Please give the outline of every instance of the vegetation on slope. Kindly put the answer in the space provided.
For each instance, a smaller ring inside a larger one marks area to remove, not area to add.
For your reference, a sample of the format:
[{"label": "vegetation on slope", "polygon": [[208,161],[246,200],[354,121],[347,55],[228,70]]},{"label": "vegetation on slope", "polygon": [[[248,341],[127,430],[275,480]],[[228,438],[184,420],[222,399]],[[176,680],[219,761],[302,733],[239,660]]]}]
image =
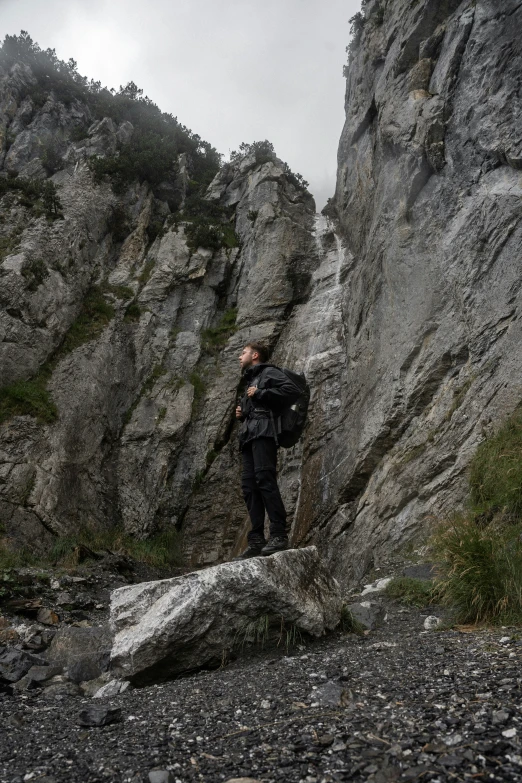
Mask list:
[{"label": "vegetation on slope", "polygon": [[[30,66],[37,84],[27,87],[27,93],[37,107],[45,104],[52,92],[57,100],[69,107],[77,102],[87,105],[93,120],[109,117],[119,124],[125,121],[132,123],[134,130],[129,141],[121,144],[116,155],[95,159],[94,170],[99,177],[108,174],[117,188],[136,180],[147,182],[153,187],[163,181],[174,181],[177,175],[177,157],[184,152],[190,156],[193,180],[200,190],[204,190],[217,172],[221,158],[213,147],[179,122],[172,114],[165,113],[132,82],[115,92],[102,86],[101,82],[88,79],[78,73],[77,64],[72,58],[65,62],[58,58],[54,49],[43,49],[23,30],[20,35],[6,36],[0,50],[0,66],[8,68],[18,61]],[[79,140],[87,135],[84,125],[78,125],[74,130],[72,140]]]},{"label": "vegetation on slope", "polygon": [[114,308],[105,300],[103,288],[94,286],[89,289],[84,299],[80,313],[67,332],[62,343],[51,359],[42,366],[36,376],[29,380],[20,380],[0,389],[0,424],[15,415],[31,415],[43,423],[52,423],[57,417],[58,413],[47,387],[53,371],[63,357],[83,344],[99,336],[114,316]]},{"label": "vegetation on slope", "polygon": [[0,542],[0,584],[1,580],[1,569],[8,569],[29,566],[45,567],[56,566],[70,567],[99,553],[110,552],[125,555],[152,567],[165,568],[182,565],[180,534],[174,529],[158,533],[145,540],[139,540],[126,533],[119,526],[106,530],[96,530],[85,528],[65,536],[57,537],[49,553],[45,555],[38,555],[27,549],[10,550]]},{"label": "vegetation on slope", "polygon": [[437,590],[443,601],[454,608],[458,620],[462,622],[522,623],[522,408],[518,408],[499,431],[480,445],[470,465],[470,507],[468,513],[456,517],[440,526],[432,542],[441,573],[441,580]]}]

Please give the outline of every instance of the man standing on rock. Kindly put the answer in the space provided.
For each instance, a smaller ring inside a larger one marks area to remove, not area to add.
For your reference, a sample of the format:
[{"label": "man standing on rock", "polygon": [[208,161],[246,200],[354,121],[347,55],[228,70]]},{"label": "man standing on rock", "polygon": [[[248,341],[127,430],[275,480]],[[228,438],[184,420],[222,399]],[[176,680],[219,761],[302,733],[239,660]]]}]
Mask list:
[{"label": "man standing on rock", "polygon": [[[286,513],[277,482],[276,473],[278,448],[275,419],[281,409],[293,404],[298,399],[300,391],[280,369],[268,363],[268,349],[262,343],[252,342],[244,347],[239,360],[246,379],[247,390],[236,410],[236,418],[242,422],[239,438],[243,461],[242,489],[252,526],[248,536],[248,548],[235,559],[240,560],[262,555],[266,556],[288,548],[288,537],[286,527]],[[270,523],[270,540],[266,543],[264,533],[265,511],[268,515]]]}]

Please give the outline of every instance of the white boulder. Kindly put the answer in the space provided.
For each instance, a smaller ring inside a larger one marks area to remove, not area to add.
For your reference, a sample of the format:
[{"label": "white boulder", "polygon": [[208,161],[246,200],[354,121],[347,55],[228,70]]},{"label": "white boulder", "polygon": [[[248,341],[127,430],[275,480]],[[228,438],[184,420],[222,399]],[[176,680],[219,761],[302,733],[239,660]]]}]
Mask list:
[{"label": "white boulder", "polygon": [[267,614],[278,617],[313,636],[319,636],[336,627],[340,620],[342,603],[338,584],[322,563],[314,546],[296,550],[287,550],[268,557],[226,563],[178,577],[119,588],[111,594],[111,625],[115,635],[111,656],[111,670],[123,678],[143,683],[190,671],[202,666],[219,664],[246,623]]}]

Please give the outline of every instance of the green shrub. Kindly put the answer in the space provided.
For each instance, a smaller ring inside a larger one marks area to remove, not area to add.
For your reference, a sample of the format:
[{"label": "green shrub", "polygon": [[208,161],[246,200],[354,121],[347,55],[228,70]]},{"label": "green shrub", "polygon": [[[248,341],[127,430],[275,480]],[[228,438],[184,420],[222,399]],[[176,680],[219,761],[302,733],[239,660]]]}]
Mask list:
[{"label": "green shrub", "polygon": [[407,605],[424,608],[437,601],[437,589],[431,581],[420,580],[408,577],[396,577],[385,587],[385,592],[387,596]]},{"label": "green shrub", "polygon": [[30,208],[34,207],[42,197],[43,183],[41,180],[29,179],[17,176],[10,176],[7,178],[0,178],[0,198],[4,196],[7,192],[17,193],[19,197],[19,202],[24,206]]},{"label": "green shrub", "polygon": [[231,223],[235,209],[229,207],[225,207],[215,202],[204,198],[199,188],[191,185],[183,207],[182,218],[185,224],[185,234],[187,238],[187,243],[191,252],[196,252],[199,246],[214,250],[239,246],[239,240]]},{"label": "green shrub", "polygon": [[223,246],[223,233],[221,227],[211,223],[205,218],[196,218],[185,225],[185,232],[187,239],[187,244],[191,252],[196,252],[199,247],[217,251]]},{"label": "green shrub", "polygon": [[259,212],[258,210],[249,210],[247,213],[247,219],[249,219],[254,224],[258,216]]},{"label": "green shrub", "polygon": [[37,566],[39,563],[40,558],[32,552],[26,546],[15,550],[10,549],[0,542],[0,599],[6,597],[13,597],[20,593],[20,586],[15,574],[9,573],[10,569]]},{"label": "green shrub", "polygon": [[78,317],[73,323],[66,334],[59,350],[58,359],[85,343],[98,337],[114,316],[114,307],[105,300],[102,286],[93,286],[87,293],[83,302],[81,311]]},{"label": "green shrub", "polygon": [[144,384],[141,391],[141,396],[151,391],[156,383],[162,376],[166,374],[166,369],[160,364],[156,364],[153,368],[147,380]]},{"label": "green shrub", "polygon": [[497,521],[481,524],[474,518],[459,517],[440,526],[431,542],[439,567],[441,578],[437,586],[438,594],[443,602],[454,609],[457,621],[474,623],[487,622],[498,624],[522,623],[522,523],[512,524]]},{"label": "green shrub", "polygon": [[24,264],[22,268],[22,275],[26,281],[28,290],[34,292],[44,281],[48,277],[49,272],[44,262],[40,259],[32,259]]},{"label": "green shrub", "polygon": [[134,292],[131,287],[120,285],[114,285],[109,283],[106,281],[101,284],[100,288],[103,292],[110,293],[117,297],[118,299],[127,300],[134,298]]},{"label": "green shrub", "polygon": [[194,479],[192,483],[192,492],[195,493],[199,492],[205,480],[206,472],[204,469],[201,469],[196,472]]},{"label": "green shrub", "polygon": [[16,61],[30,66],[37,83],[25,87],[26,92],[37,108],[43,106],[52,92],[57,100],[68,106],[77,101],[87,105],[91,115],[97,119],[109,116],[117,123],[127,121],[133,124],[134,131],[129,141],[121,144],[117,155],[91,159],[90,164],[97,179],[108,176],[116,190],[121,190],[134,180],[147,181],[152,187],[165,181],[175,184],[178,173],[177,158],[182,153],[188,153],[191,167],[191,175],[203,194],[219,167],[222,158],[210,144],[178,122],[177,118],[160,110],[132,81],[115,93],[103,86],[99,81],[89,80],[78,72],[76,62],[72,59],[66,62],[59,60],[54,49],[42,50],[25,31],[18,36],[6,36],[0,50],[0,66],[9,69]]},{"label": "green shrub", "polygon": [[230,160],[234,162],[255,152],[255,161],[257,165],[261,165],[272,160],[276,157],[273,144],[267,140],[250,143],[251,144],[244,142],[239,145],[238,151],[231,152],[230,156]]},{"label": "green shrub", "polygon": [[42,144],[42,151],[41,158],[43,167],[45,168],[48,175],[51,176],[63,167],[62,159],[57,145],[54,139],[50,139],[43,143]]},{"label": "green shrub", "polygon": [[88,126],[84,124],[80,124],[73,128],[70,132],[69,137],[72,142],[79,142],[84,140],[88,138],[89,134],[88,133]]},{"label": "green shrub", "polygon": [[[238,151],[233,151],[230,156],[231,162],[235,162],[248,155],[255,153],[255,163],[258,165],[274,160],[276,156],[273,144],[267,140],[250,143],[249,144],[244,142],[239,145]],[[288,181],[298,189],[302,190],[306,190],[309,184],[300,174],[294,174],[286,162],[284,165],[284,172]],[[251,214],[258,214],[251,211],[247,215],[252,221]]]},{"label": "green shrub", "polygon": [[59,198],[55,184],[50,179],[44,183],[42,190],[42,201],[43,207],[48,217],[53,218],[51,219],[63,218],[62,209],[62,205]]},{"label": "green shrub", "polygon": [[117,205],[112,208],[111,214],[107,222],[108,231],[112,234],[112,238],[115,243],[120,243],[124,241],[130,232],[130,228],[128,222],[126,212],[122,205]]},{"label": "green shrub", "polygon": [[31,380],[21,380],[0,389],[0,424],[15,415],[29,415],[35,417],[41,422],[50,423],[57,419],[57,410],[46,387],[47,377],[43,372]]},{"label": "green shrub", "polygon": [[43,182],[39,180],[31,179],[26,179],[22,177],[15,176],[4,179],[0,179],[0,198],[8,192],[17,192],[19,196],[19,203],[28,208],[33,208],[39,203],[49,218],[54,219],[63,218],[62,207],[55,184],[50,180]]},{"label": "green shrub", "polygon": [[146,263],[142,271],[138,277],[138,281],[144,286],[149,280],[153,270],[155,261],[150,258]]},{"label": "green shrub", "polygon": [[217,457],[219,453],[218,451],[214,449],[210,449],[207,453],[205,459],[207,467],[210,467]]},{"label": "green shrub", "polygon": [[470,466],[470,480],[471,498],[474,512],[490,516],[500,512],[507,518],[513,520],[522,520],[522,407],[519,407],[498,432],[497,434],[487,439],[479,446]]},{"label": "green shrub", "polygon": [[153,243],[158,237],[161,238],[164,234],[165,230],[164,221],[157,219],[150,222],[146,229],[148,238],[150,243]]},{"label": "green shrub", "polygon": [[352,614],[346,604],[343,604],[341,611],[340,629],[345,633],[354,633],[358,635],[363,635],[364,631],[364,627]]},{"label": "green shrub", "polygon": [[349,19],[351,40],[347,48],[350,58],[353,56],[360,43],[366,20],[361,12],[358,12]]},{"label": "green shrub", "polygon": [[140,307],[137,303],[133,302],[127,306],[124,316],[124,320],[129,321],[138,321],[140,318],[142,312]]},{"label": "green shrub", "polygon": [[308,188],[309,184],[304,178],[301,174],[292,172],[292,171],[286,162],[284,165],[284,172],[287,179],[296,189],[301,190],[305,190]]},{"label": "green shrub", "polygon": [[237,308],[228,308],[223,314],[217,326],[213,328],[209,328],[202,331],[201,336],[203,349],[207,352],[212,354],[222,349],[226,344],[230,336],[237,331],[236,323],[237,315]]}]

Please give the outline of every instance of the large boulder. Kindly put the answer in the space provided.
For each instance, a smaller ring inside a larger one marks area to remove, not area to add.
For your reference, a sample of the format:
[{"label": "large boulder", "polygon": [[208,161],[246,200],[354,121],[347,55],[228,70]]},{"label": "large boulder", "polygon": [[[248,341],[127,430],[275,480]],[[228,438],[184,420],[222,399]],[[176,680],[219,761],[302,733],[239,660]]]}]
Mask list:
[{"label": "large boulder", "polygon": [[339,623],[341,611],[341,599],[338,584],[321,562],[315,546],[302,549],[281,552],[269,557],[226,563],[179,577],[119,588],[111,595],[111,623],[115,635],[111,658],[111,668],[126,678],[139,683],[146,683],[221,662],[225,651],[230,650],[245,624],[263,615],[280,616],[283,620],[314,636],[319,636]]}]

